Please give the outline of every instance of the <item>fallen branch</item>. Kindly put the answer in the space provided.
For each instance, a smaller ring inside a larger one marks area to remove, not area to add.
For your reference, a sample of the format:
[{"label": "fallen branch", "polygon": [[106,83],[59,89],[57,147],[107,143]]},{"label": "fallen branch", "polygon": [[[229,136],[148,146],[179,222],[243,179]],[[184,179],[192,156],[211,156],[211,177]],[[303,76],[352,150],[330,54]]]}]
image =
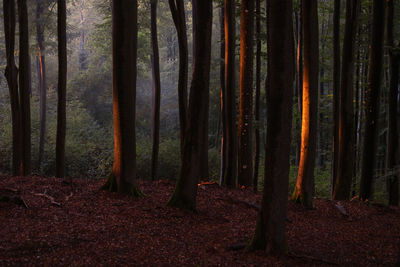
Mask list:
[{"label": "fallen branch", "polygon": [[71,192],[67,197],[66,195],[65,201],[67,201],[73,196],[73,192]]},{"label": "fallen branch", "polygon": [[345,217],[349,217],[349,216],[342,204],[339,202],[335,205],[335,206],[341,214]]},{"label": "fallen branch", "polygon": [[46,194],[46,190],[44,193],[36,193],[33,195],[44,197],[48,199],[49,201],[50,199],[51,204],[55,205],[56,206],[61,207],[61,203],[55,201],[53,197]]},{"label": "fallen branch", "polygon": [[288,256],[295,258],[301,258],[312,261],[315,261],[327,264],[334,265],[340,265],[339,263],[330,261],[323,259],[317,258],[310,256],[302,255],[298,255],[291,253],[289,253]]}]

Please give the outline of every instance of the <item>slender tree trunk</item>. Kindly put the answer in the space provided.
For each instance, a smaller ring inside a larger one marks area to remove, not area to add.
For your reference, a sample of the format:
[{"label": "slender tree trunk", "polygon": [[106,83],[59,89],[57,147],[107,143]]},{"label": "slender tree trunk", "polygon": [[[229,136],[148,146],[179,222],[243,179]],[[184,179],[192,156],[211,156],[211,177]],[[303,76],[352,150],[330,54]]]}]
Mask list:
[{"label": "slender tree trunk", "polygon": [[394,53],[393,31],[394,9],[394,0],[387,0],[387,45],[389,48],[389,73],[390,77],[389,96],[389,112],[388,125],[387,148],[387,157],[386,168],[393,174],[388,179],[388,185],[389,205],[398,206],[399,202],[399,182],[398,175],[392,170],[398,163],[398,141],[397,118],[397,88],[399,81],[399,67],[400,55]]},{"label": "slender tree trunk", "polygon": [[152,180],[156,180],[158,177],[158,164],[159,142],[160,114],[160,102],[161,94],[160,75],[159,58],[159,54],[157,32],[157,0],[151,0],[151,30],[152,58],[152,66],[153,88],[154,92],[153,107],[153,130],[152,137],[153,141],[152,154],[152,165],[151,169],[152,175]]},{"label": "slender tree trunk", "polygon": [[255,233],[251,242],[248,247],[248,250],[262,249],[270,253],[283,254],[287,252],[286,231],[285,220],[287,211],[289,170],[290,166],[289,162],[292,119],[292,106],[294,70],[294,52],[292,26],[292,0],[267,0],[268,54],[268,65],[274,67],[268,68],[267,103],[267,125],[266,152],[263,196],[261,209],[258,216]]},{"label": "slender tree trunk", "polygon": [[362,165],[360,187],[360,199],[365,200],[372,198],[373,194],[373,178],[376,159],[378,132],[377,134],[378,126],[379,104],[382,76],[383,54],[383,46],[385,18],[385,1],[375,0],[373,2],[373,11],[372,34],[370,49],[370,60],[369,62],[370,68],[368,80],[368,88],[365,95],[366,101],[366,116],[364,140],[362,159]]},{"label": "slender tree trunk", "polygon": [[22,144],[22,159],[20,169],[20,175],[25,176],[31,174],[31,129],[30,106],[30,95],[31,91],[30,68],[29,43],[28,18],[27,5],[26,0],[18,0],[18,15],[20,43],[19,68],[19,90],[21,118]]},{"label": "slender tree trunk", "polygon": [[318,82],[319,60],[318,27],[318,23],[317,2],[312,0],[304,0],[302,4],[303,12],[304,55],[303,86],[302,129],[301,140],[301,151],[298,175],[295,189],[292,196],[293,200],[307,207],[313,207],[314,185],[314,172],[316,148],[317,127],[318,107]]},{"label": "slender tree trunk", "polygon": [[141,196],[142,194],[136,184],[136,143],[135,120],[136,90],[137,60],[137,35],[138,31],[137,18],[137,0],[125,1],[127,0],[113,0],[112,5],[112,40],[113,62],[113,110],[114,132],[114,160],[112,172],[103,188],[110,191],[122,193],[134,196]]},{"label": "slender tree trunk", "polygon": [[238,179],[239,185],[247,187],[252,185],[253,177],[253,165],[252,161],[253,153],[253,144],[252,140],[253,130],[253,80],[253,55],[254,23],[254,0],[242,0],[240,44],[241,49],[240,54],[240,96],[239,100],[238,137]]},{"label": "slender tree trunk", "polygon": [[226,97],[225,74],[225,27],[224,20],[225,22],[224,9],[224,5],[220,9],[220,15],[219,13],[220,19],[220,76],[221,96],[220,109],[222,126],[221,149],[221,156],[220,179],[220,185],[223,185],[226,169],[226,143],[225,145],[226,139],[226,109],[225,105],[226,101]]},{"label": "slender tree trunk", "polygon": [[359,13],[359,0],[346,0],[346,19],[343,48],[341,75],[341,83],[339,95],[339,123],[338,150],[337,175],[335,181],[333,196],[333,199],[339,200],[348,199],[350,194],[352,177],[354,168],[354,141],[353,134],[354,130],[353,91],[354,65],[354,55],[355,39]]},{"label": "slender tree trunk", "polygon": [[12,159],[12,175],[16,176],[20,174],[20,169],[22,157],[22,137],[19,99],[18,80],[18,70],[15,64],[14,52],[15,48],[15,29],[16,21],[15,0],[3,0],[3,8],[4,26],[6,49],[7,63],[5,71],[5,75],[9,89],[11,110],[12,124],[12,148],[13,152]]},{"label": "slender tree trunk", "polygon": [[184,137],[187,118],[187,94],[188,72],[188,51],[187,38],[186,25],[184,0],[169,0],[169,4],[174,23],[176,28],[178,37],[179,53],[179,68],[178,91],[179,114],[180,126],[180,139],[181,157],[181,161],[183,161],[183,153]]},{"label": "slender tree trunk", "polygon": [[235,39],[236,35],[235,30],[235,0],[225,0],[224,4],[225,34],[225,101],[226,116],[225,121],[225,139],[224,143],[226,151],[226,158],[223,182],[221,184],[231,188],[236,187],[237,169],[237,142],[236,119],[236,101],[235,86],[236,82],[235,77]]},{"label": "slender tree trunk", "polygon": [[254,114],[256,124],[255,131],[255,138],[254,143],[255,141],[254,165],[254,170],[253,183],[254,191],[257,192],[258,188],[258,175],[259,171],[260,149],[260,102],[261,80],[261,21],[261,13],[260,0],[256,0],[256,86]]},{"label": "slender tree trunk", "polygon": [[41,1],[37,1],[36,8],[36,37],[38,53],[37,58],[37,71],[38,83],[40,118],[40,123],[39,146],[38,165],[38,169],[41,170],[41,166],[44,158],[44,149],[46,134],[46,99],[47,91],[45,55],[45,48],[43,44],[44,40],[44,30],[42,24],[40,20],[43,13],[43,6]]},{"label": "slender tree trunk", "polygon": [[212,12],[212,0],[192,0],[193,10],[193,28],[194,34],[193,38],[194,46],[194,57],[193,74],[190,92],[188,122],[185,133],[185,138],[183,154],[183,160],[180,172],[180,176],[177,182],[175,190],[171,198],[168,203],[168,205],[194,210],[196,209],[197,184],[202,177],[202,160],[204,160],[204,151],[208,146],[208,129],[207,125],[208,117],[209,84],[210,76],[211,48]]},{"label": "slender tree trunk", "polygon": [[84,20],[83,11],[85,7],[85,1],[83,0],[81,0],[80,5],[80,28],[81,26],[80,33],[80,43],[79,62],[79,69],[82,70],[86,70],[87,68],[87,56],[85,50],[85,41]]},{"label": "slender tree trunk", "polygon": [[334,186],[335,188],[337,173],[338,157],[339,141],[339,102],[340,80],[340,17],[340,6],[341,0],[335,0],[334,3],[333,26],[333,128],[332,153],[331,176],[331,196],[333,199]]}]

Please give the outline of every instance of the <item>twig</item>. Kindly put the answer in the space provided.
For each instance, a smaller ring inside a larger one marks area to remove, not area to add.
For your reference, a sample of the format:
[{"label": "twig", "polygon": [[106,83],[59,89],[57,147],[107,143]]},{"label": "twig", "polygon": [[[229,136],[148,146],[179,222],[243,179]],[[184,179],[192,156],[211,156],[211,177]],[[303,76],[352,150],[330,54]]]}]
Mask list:
[{"label": "twig", "polygon": [[327,264],[336,265],[340,265],[339,263],[325,260],[323,259],[317,258],[310,256],[302,255],[298,255],[291,253],[289,253],[288,256],[296,258],[301,258],[313,261],[316,261],[321,262]]},{"label": "twig", "polygon": [[67,201],[73,196],[73,192],[71,192],[67,197],[66,195],[65,201]]},{"label": "twig", "polygon": [[55,201],[53,197],[46,194],[46,190],[44,193],[37,193],[33,195],[40,196],[44,197],[50,200],[51,204],[55,205],[56,206],[61,207],[61,204],[60,203]]}]

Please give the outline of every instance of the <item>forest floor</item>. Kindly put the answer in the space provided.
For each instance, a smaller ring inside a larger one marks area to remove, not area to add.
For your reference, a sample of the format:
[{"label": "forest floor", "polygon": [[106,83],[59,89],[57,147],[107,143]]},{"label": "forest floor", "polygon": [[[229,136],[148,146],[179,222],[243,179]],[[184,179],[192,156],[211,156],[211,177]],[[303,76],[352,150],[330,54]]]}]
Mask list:
[{"label": "forest floor", "polygon": [[280,257],[268,256],[262,251],[248,253],[239,248],[250,240],[254,231],[258,207],[262,196],[245,189],[228,190],[215,184],[201,184],[198,190],[198,212],[194,213],[165,206],[174,188],[174,184],[168,181],[138,182],[146,197],[138,199],[98,190],[105,180],[73,180],[72,185],[55,178],[31,177],[0,177],[0,195],[9,196],[0,203],[0,266],[42,265],[47,266],[123,266],[127,265],[140,266],[338,266],[396,266],[400,245],[400,209],[363,203],[357,200],[343,202],[315,199],[315,209],[307,210],[289,201],[287,223],[288,255]]}]

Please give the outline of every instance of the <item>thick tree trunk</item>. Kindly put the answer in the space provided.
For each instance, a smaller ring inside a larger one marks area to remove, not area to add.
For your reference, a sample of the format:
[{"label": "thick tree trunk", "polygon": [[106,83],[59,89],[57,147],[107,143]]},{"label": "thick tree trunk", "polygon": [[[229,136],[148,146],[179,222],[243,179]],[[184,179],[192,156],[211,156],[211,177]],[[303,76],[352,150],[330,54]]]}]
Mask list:
[{"label": "thick tree trunk", "polygon": [[254,164],[254,168],[253,183],[254,191],[257,192],[258,188],[258,175],[259,171],[260,149],[260,102],[261,80],[261,21],[261,11],[260,0],[256,0],[256,82],[256,89],[255,98],[254,115],[256,124],[255,131],[255,137],[254,144],[255,142]]},{"label": "thick tree trunk", "polygon": [[156,180],[158,177],[158,160],[159,146],[160,112],[160,104],[161,92],[160,77],[159,54],[158,44],[157,29],[157,0],[151,0],[151,30],[152,58],[152,66],[153,88],[154,93],[153,106],[153,128],[152,139],[153,143],[152,150],[152,159],[151,172],[152,180]]},{"label": "thick tree trunk", "polygon": [[43,6],[41,1],[37,1],[36,8],[36,37],[38,53],[37,58],[37,71],[38,83],[40,118],[40,123],[39,146],[38,164],[38,168],[40,171],[44,156],[44,150],[46,134],[46,101],[47,89],[45,61],[45,48],[43,44],[44,40],[44,31],[43,26],[40,20],[43,13]]},{"label": "thick tree trunk", "polygon": [[29,44],[28,18],[27,5],[26,0],[18,0],[18,15],[20,43],[19,68],[19,90],[21,118],[22,144],[22,159],[20,169],[20,175],[24,176],[31,174],[31,129],[30,106],[30,95],[31,91],[30,76],[30,67]]},{"label": "thick tree trunk", "polygon": [[290,166],[289,161],[292,119],[292,106],[294,70],[294,54],[292,24],[292,0],[267,0],[268,52],[269,66],[274,66],[268,69],[267,114],[267,129],[264,186],[262,205],[257,221],[255,233],[251,242],[248,247],[248,250],[260,249],[265,250],[269,253],[283,254],[287,251],[286,232],[285,220],[287,211],[289,170]]},{"label": "thick tree trunk", "polygon": [[15,0],[3,0],[3,8],[4,26],[6,49],[7,63],[5,71],[5,75],[9,89],[11,110],[12,124],[12,171],[12,175],[16,176],[20,174],[20,169],[22,157],[22,142],[21,119],[19,100],[18,79],[18,70],[15,64],[14,52],[15,48],[15,29],[16,21]]},{"label": "thick tree trunk", "polygon": [[221,93],[220,110],[222,126],[221,149],[221,156],[220,179],[220,185],[223,185],[226,169],[226,143],[225,145],[226,139],[226,109],[225,105],[226,101],[226,97],[225,74],[225,27],[224,20],[225,22],[224,11],[224,6],[221,6],[219,15],[220,17],[220,79]]},{"label": "thick tree trunk", "polygon": [[339,200],[348,199],[350,194],[351,184],[354,167],[353,168],[354,160],[354,132],[353,89],[354,67],[354,55],[355,39],[359,13],[360,0],[346,0],[346,20],[343,47],[341,74],[341,83],[339,95],[339,114],[338,159],[335,183],[333,195],[333,199]]},{"label": "thick tree trunk", "polygon": [[113,69],[113,109],[114,131],[114,160],[112,173],[103,188],[115,192],[123,193],[133,196],[141,196],[142,194],[136,184],[136,144],[135,121],[136,86],[137,64],[137,35],[138,31],[137,20],[137,0],[125,1],[127,0],[114,0],[112,4],[112,31]]},{"label": "thick tree trunk", "polygon": [[253,150],[253,125],[253,55],[254,21],[254,0],[242,0],[241,10],[240,43],[240,87],[239,107],[238,130],[238,181],[239,185],[247,187],[252,185],[253,177]]},{"label": "thick tree trunk", "polygon": [[224,143],[226,151],[226,158],[224,175],[222,185],[232,188],[236,186],[237,170],[237,148],[236,113],[236,101],[235,86],[236,82],[235,77],[235,36],[236,38],[235,29],[235,0],[225,0],[224,4],[225,34],[225,101],[224,103],[226,112],[225,125],[225,138]]},{"label": "thick tree trunk", "polygon": [[169,4],[174,23],[176,28],[178,37],[179,53],[179,68],[178,91],[179,114],[180,126],[180,139],[181,157],[181,161],[183,161],[183,153],[184,137],[187,118],[187,100],[188,64],[188,50],[187,39],[186,24],[184,4],[184,0],[169,0]]},{"label": "thick tree trunk", "polygon": [[373,3],[373,11],[372,34],[370,49],[370,60],[369,62],[370,68],[368,80],[368,88],[365,95],[366,101],[366,114],[365,131],[363,143],[362,164],[360,187],[360,199],[365,200],[372,198],[373,194],[373,179],[376,160],[378,132],[379,103],[381,87],[383,58],[383,50],[385,7],[384,1],[374,0]]},{"label": "thick tree trunk", "polygon": [[302,130],[301,139],[302,139],[300,160],[296,186],[292,196],[293,200],[307,207],[313,207],[314,185],[314,172],[316,148],[318,108],[318,81],[319,61],[318,28],[318,23],[317,2],[312,0],[303,0],[302,6],[303,16],[304,57],[303,84]]},{"label": "thick tree trunk", "polygon": [[394,50],[393,33],[394,5],[393,0],[387,0],[387,45],[389,48],[389,73],[390,77],[389,96],[389,112],[388,125],[387,148],[387,158],[386,167],[392,174],[388,179],[388,189],[389,205],[398,206],[399,202],[399,179],[397,174],[392,170],[398,163],[398,141],[397,118],[397,88],[399,81],[399,72],[400,54],[392,52]]}]

